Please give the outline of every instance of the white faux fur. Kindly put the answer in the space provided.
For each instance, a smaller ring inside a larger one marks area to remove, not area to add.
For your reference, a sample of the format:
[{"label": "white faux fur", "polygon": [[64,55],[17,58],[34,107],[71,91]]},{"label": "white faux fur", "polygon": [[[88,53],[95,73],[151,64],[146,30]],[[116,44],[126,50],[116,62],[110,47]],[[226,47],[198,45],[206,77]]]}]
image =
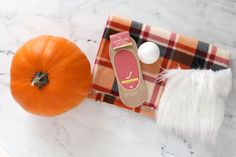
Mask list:
[{"label": "white faux fur", "polygon": [[231,69],[222,70],[215,72],[211,70],[192,70],[175,69],[171,70],[166,70],[162,73],[160,81],[167,79],[165,88],[160,100],[158,108],[156,112],[157,123],[160,128],[161,129],[169,133],[175,134],[185,138],[198,139],[204,142],[209,143],[214,143],[224,117],[224,110],[225,106],[224,101],[226,100],[231,88],[231,82],[232,76]]}]

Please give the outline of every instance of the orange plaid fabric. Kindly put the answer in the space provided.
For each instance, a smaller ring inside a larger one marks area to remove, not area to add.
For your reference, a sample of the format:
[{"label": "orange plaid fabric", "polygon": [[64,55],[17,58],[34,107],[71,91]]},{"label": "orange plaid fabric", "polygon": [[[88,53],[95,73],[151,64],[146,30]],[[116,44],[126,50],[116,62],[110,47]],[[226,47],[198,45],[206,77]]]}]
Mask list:
[{"label": "orange plaid fabric", "polygon": [[[164,88],[164,83],[155,83],[159,76],[158,74],[164,69],[168,69],[180,67],[184,69],[206,69],[219,70],[227,68],[229,67],[230,53],[213,45],[201,41],[159,28],[120,17],[111,15],[108,19],[102,38],[95,62],[93,73],[93,82],[92,91],[90,97],[97,101],[101,101],[140,113],[149,117],[154,117],[154,111],[158,106],[159,101]],[[142,72],[148,94],[148,98],[141,106],[134,108],[127,107],[119,100],[119,94],[115,77],[109,57],[109,43],[110,45],[109,35],[128,30],[131,36],[136,42],[138,46],[147,41],[155,42],[160,47],[160,58],[156,63],[149,65],[141,63]]]}]

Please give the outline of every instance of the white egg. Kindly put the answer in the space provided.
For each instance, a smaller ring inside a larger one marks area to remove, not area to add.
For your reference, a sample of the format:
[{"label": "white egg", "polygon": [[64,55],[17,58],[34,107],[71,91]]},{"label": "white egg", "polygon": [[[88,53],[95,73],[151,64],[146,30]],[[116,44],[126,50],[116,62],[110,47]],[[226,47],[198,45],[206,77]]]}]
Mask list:
[{"label": "white egg", "polygon": [[146,64],[151,64],[155,63],[158,59],[160,55],[160,50],[159,48],[155,43],[151,42],[146,42],[141,45],[140,46],[138,49],[138,56],[141,61]]}]

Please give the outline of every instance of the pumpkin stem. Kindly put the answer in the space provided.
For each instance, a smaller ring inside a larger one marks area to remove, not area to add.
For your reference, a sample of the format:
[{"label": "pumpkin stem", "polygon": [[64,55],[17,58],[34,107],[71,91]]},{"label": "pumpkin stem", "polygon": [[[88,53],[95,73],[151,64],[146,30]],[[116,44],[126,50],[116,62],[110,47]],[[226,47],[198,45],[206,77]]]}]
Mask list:
[{"label": "pumpkin stem", "polygon": [[31,85],[33,86],[35,85],[40,89],[42,89],[42,87],[49,83],[48,77],[48,73],[44,73],[40,71],[41,72],[36,72],[34,76],[34,78],[33,76],[31,83],[32,81]]}]

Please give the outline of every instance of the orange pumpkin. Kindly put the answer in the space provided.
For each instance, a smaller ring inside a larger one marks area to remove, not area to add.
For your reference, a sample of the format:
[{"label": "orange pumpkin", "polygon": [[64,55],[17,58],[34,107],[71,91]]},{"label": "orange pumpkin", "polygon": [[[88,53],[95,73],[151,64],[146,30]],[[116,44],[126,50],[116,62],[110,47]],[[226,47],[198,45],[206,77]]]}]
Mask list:
[{"label": "orange pumpkin", "polygon": [[27,111],[35,114],[47,116],[53,116],[65,112],[79,104],[88,94],[91,86],[91,74],[89,61],[84,53],[73,43],[61,37],[49,36],[40,36],[33,39],[24,44],[16,53],[13,59],[11,67],[11,81],[10,86],[12,95],[17,102]]}]

